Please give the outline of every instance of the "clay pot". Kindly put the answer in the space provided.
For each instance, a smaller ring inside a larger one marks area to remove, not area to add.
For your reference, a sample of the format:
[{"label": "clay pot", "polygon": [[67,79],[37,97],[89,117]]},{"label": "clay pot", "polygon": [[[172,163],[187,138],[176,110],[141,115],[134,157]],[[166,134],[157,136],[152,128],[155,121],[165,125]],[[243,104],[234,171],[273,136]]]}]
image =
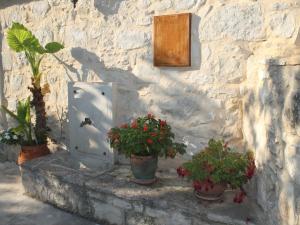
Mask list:
[{"label": "clay pot", "polygon": [[50,152],[46,144],[41,144],[43,145],[26,146],[22,146],[18,158],[17,162],[19,166],[27,161],[43,156],[50,154]]},{"label": "clay pot", "polygon": [[200,200],[211,201],[217,201],[221,199],[222,199],[224,192],[226,188],[226,184],[224,183],[220,183],[218,184],[214,184],[212,188],[211,187],[206,190],[203,188],[194,192],[196,197],[200,199]]},{"label": "clay pot", "polygon": [[130,160],[132,173],[134,177],[133,182],[144,185],[149,185],[155,182],[156,180],[155,174],[157,169],[158,159],[157,157],[151,156],[141,156],[131,155]]}]

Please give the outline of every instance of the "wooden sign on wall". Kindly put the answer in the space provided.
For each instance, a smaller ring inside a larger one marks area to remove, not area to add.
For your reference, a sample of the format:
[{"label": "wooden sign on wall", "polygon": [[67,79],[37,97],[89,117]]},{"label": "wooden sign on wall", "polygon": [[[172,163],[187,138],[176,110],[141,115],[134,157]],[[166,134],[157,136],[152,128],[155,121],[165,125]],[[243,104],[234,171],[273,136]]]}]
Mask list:
[{"label": "wooden sign on wall", "polygon": [[184,67],[191,66],[191,13],[185,13],[183,14],[166,15],[158,16],[154,16],[154,66],[161,66]]}]

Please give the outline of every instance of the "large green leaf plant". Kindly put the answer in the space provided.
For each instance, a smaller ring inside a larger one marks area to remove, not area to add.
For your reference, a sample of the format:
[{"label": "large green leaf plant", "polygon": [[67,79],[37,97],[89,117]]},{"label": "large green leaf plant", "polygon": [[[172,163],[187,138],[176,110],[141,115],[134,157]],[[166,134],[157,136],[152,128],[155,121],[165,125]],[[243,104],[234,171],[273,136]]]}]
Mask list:
[{"label": "large green leaf plant", "polygon": [[32,93],[32,97],[31,106],[33,106],[35,110],[36,116],[34,130],[37,144],[47,144],[47,132],[45,104],[44,100],[44,96],[49,90],[47,83],[41,88],[41,80],[42,74],[40,70],[40,66],[43,59],[46,54],[52,54],[57,52],[64,48],[64,46],[57,42],[51,42],[42,47],[39,41],[32,33],[32,32],[23,25],[19,23],[13,23],[12,27],[8,29],[7,36],[7,41],[10,48],[16,52],[23,52],[30,65],[32,73],[32,86],[29,88]]}]

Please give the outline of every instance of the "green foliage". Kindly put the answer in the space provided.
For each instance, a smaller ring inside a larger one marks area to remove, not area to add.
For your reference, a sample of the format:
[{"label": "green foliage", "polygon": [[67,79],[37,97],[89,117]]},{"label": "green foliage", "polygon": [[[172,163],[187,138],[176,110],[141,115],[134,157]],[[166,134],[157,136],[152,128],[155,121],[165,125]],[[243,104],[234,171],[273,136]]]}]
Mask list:
[{"label": "green foliage", "polygon": [[14,128],[13,128],[8,131],[11,136],[15,135],[19,136],[18,137],[19,144],[26,144],[31,145],[35,143],[32,138],[32,129],[30,109],[30,98],[28,98],[24,101],[19,101],[17,105],[17,109],[15,113],[6,108],[7,107],[2,106],[2,109],[13,118],[15,119],[18,125]]},{"label": "green foliage", "polygon": [[0,142],[3,143],[10,145],[14,145],[20,143],[22,137],[18,135],[11,129],[10,129],[6,131],[4,131],[1,133],[0,134]]},{"label": "green foliage", "polygon": [[41,74],[39,70],[40,65],[43,58],[46,53],[50,53],[52,54],[57,52],[64,48],[62,44],[55,42],[48,43],[45,47],[42,46],[37,38],[33,35],[31,31],[27,29],[24,25],[17,23],[13,23],[12,27],[8,30],[7,35],[7,40],[9,47],[13,50],[17,52],[24,52],[29,63],[30,63],[33,75],[35,82],[34,82],[37,87],[40,87],[40,78]]},{"label": "green foliage", "polygon": [[209,180],[215,183],[225,183],[229,184],[234,188],[240,187],[248,181],[253,176],[255,167],[253,154],[250,152],[243,154],[234,151],[225,144],[223,140],[217,140],[211,139],[205,149],[194,156],[192,160],[183,164],[183,168],[187,171],[182,175],[187,175],[190,180],[197,181],[204,181]]},{"label": "green foliage", "polygon": [[[29,89],[33,95],[33,99],[31,103],[34,108],[36,113],[35,122],[35,135],[38,144],[47,142],[46,109],[45,111],[44,93],[46,93],[47,87],[47,83],[42,89],[41,84],[41,78],[42,74],[40,71],[40,66],[43,59],[45,55],[49,53],[52,54],[57,52],[64,48],[62,44],[55,42],[51,42],[45,45],[45,47],[42,46],[39,41],[32,33],[32,32],[23,25],[19,23],[13,23],[12,27],[8,29],[7,36],[7,41],[10,48],[15,51],[24,53],[30,65],[32,72],[32,83],[33,87],[29,87]],[[16,128],[16,131],[22,130],[24,133],[24,127],[20,127]],[[15,116],[6,109],[4,110],[13,117]],[[28,135],[27,140],[31,143],[30,138]],[[22,123],[19,124],[23,125]]]},{"label": "green foliage", "polygon": [[149,114],[143,117],[139,117],[130,124],[124,124],[120,127],[116,127],[111,129],[108,134],[108,137],[111,147],[117,150],[128,157],[132,154],[140,156],[147,156],[151,155],[156,156],[161,156],[174,158],[177,153],[184,154],[186,150],[186,146],[184,144],[175,142],[174,140],[175,136],[170,127],[166,122],[159,119],[155,119],[153,115]]}]

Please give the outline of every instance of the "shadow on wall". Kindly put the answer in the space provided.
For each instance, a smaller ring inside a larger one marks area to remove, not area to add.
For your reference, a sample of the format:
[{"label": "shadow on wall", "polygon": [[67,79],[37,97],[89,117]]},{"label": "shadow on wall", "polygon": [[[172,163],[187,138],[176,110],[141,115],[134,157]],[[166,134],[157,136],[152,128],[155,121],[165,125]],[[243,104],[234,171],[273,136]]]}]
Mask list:
[{"label": "shadow on wall", "polygon": [[[2,57],[0,57],[0,101],[0,105],[4,104],[5,99],[4,94],[4,74],[2,62]],[[2,129],[6,129],[7,127],[7,119],[5,114],[2,109],[1,111],[0,109],[0,130]],[[3,38],[3,33],[1,32],[2,28],[0,24],[0,56],[2,55],[2,43],[1,45]]]},{"label": "shadow on wall", "polygon": [[119,9],[120,5],[124,0],[113,0],[115,1],[107,0],[95,0],[94,3],[95,8],[99,11],[106,16],[112,15],[117,13]]},{"label": "shadow on wall", "polygon": [[[105,65],[96,54],[80,47],[71,49],[71,56],[82,65],[80,69],[75,68],[71,65],[69,65],[58,58],[59,62],[63,63],[66,73],[71,81],[89,81],[91,73],[96,75],[98,79],[104,82],[117,82],[119,87],[117,99],[117,107],[116,112],[117,124],[128,122],[133,116],[143,114],[149,111],[159,115],[164,118],[172,121],[174,129],[180,131],[180,138],[192,136],[191,140],[186,140],[193,150],[190,152],[198,151],[199,146],[205,146],[209,138],[214,137],[219,138],[222,122],[219,115],[220,107],[211,99],[199,90],[197,85],[186,84],[179,79],[178,73],[173,73],[172,69],[159,68],[161,69],[154,68],[150,71],[153,76],[157,75],[156,79],[142,80],[130,71],[126,71],[115,68],[105,68]],[[152,61],[144,61],[147,66],[152,67]],[[141,90],[148,97],[138,95]],[[162,79],[162,83],[158,82]]]},{"label": "shadow on wall", "polygon": [[20,5],[21,2],[23,4],[35,1],[38,1],[36,0],[0,0],[0,9],[1,9],[14,5]]},{"label": "shadow on wall", "polygon": [[[290,143],[289,139],[294,132],[300,125],[300,70],[297,71],[297,67],[289,66],[282,66],[276,60],[270,62],[267,70],[268,76],[262,80],[258,90],[249,92],[246,102],[244,112],[248,119],[248,123],[252,138],[252,145],[255,149],[257,159],[260,164],[257,177],[257,201],[264,209],[268,214],[270,224],[278,225],[281,220],[280,216],[287,215],[291,215],[292,208],[289,204],[294,201],[294,194],[289,194],[287,190],[290,190],[294,184],[290,177],[283,174],[291,162],[287,158]],[[300,162],[294,161],[295,164],[290,166],[296,166],[296,170],[300,171]],[[283,201],[279,202],[281,193],[285,193]],[[299,142],[292,145],[299,146]],[[295,154],[291,157],[295,160]],[[255,112],[256,108],[260,111]],[[293,67],[293,71],[289,69]],[[282,210],[286,210],[284,213]]]},{"label": "shadow on wall", "polygon": [[[89,77],[91,72],[96,75],[99,81],[108,82],[117,82],[118,88],[118,97],[117,95],[118,102],[116,112],[117,124],[127,121],[131,119],[130,115],[140,112],[139,107],[143,108],[139,103],[139,99],[138,90],[149,85],[149,84],[137,78],[134,74],[129,71],[121,70],[117,68],[113,68],[107,69],[104,64],[96,54],[85,49],[79,47],[71,49],[71,54],[73,58],[81,64],[80,73],[78,69],[66,63],[57,57],[57,59],[64,67],[67,75],[72,82],[77,81],[85,82],[90,80]],[[73,74],[75,74],[76,78],[73,78]],[[127,112],[126,114],[123,112]]]}]

